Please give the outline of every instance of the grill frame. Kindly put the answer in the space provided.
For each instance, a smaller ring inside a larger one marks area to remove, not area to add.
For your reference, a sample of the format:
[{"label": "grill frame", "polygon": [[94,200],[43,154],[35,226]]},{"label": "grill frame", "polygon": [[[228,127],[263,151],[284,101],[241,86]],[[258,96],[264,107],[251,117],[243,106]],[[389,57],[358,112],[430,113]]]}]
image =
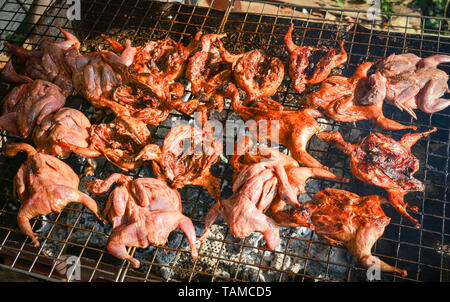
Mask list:
[{"label": "grill frame", "polygon": [[[132,39],[136,45],[148,38],[157,39],[170,35],[174,40],[186,43],[196,30],[219,33],[226,32],[225,47],[233,52],[255,48],[254,40],[246,40],[246,36],[253,36],[257,45],[285,59],[286,53],[285,47],[278,49],[272,48],[287,30],[290,21],[295,22],[294,39],[297,44],[337,46],[339,38],[352,37],[344,44],[350,58],[341,71],[343,75],[349,76],[357,64],[385,57],[391,53],[411,51],[421,56],[439,53],[450,54],[450,38],[444,36],[443,26],[444,18],[418,17],[421,21],[428,19],[439,20],[440,30],[428,30],[421,26],[419,35],[409,33],[415,28],[407,25],[412,16],[386,13],[388,20],[385,30],[379,29],[377,22],[363,22],[363,11],[310,7],[253,0],[241,2],[241,6],[247,10],[238,14],[229,7],[226,11],[219,11],[212,8],[195,5],[168,4],[138,0],[130,1],[94,0],[81,11],[94,12],[98,17],[84,25],[88,30],[68,25],[68,20],[59,16],[66,7],[57,2],[48,7],[41,18],[53,18],[52,24],[33,25],[27,35],[37,29],[44,28],[29,45],[35,48],[43,37],[62,39],[62,34],[54,35],[50,29],[56,21],[64,28],[77,34],[82,44],[96,44],[100,33],[118,32],[119,37]],[[337,268],[346,270],[346,281],[360,280],[367,273],[353,259],[349,265],[332,260],[334,254],[345,252],[345,248],[330,246],[311,232],[304,237],[292,237],[286,227],[282,231],[283,247],[274,254],[282,257],[281,268],[267,265],[265,258],[274,252],[255,246],[251,238],[234,239],[223,221],[215,222],[223,231],[223,238],[207,238],[220,246],[217,255],[202,250],[204,243],[199,246],[199,259],[192,262],[188,269],[177,266],[179,257],[190,257],[186,239],[178,229],[175,236],[183,236],[175,247],[170,242],[163,247],[154,247],[153,259],[142,262],[149,267],[143,271],[136,271],[126,262],[113,260],[104,248],[93,247],[89,242],[92,236],[108,236],[107,232],[97,231],[99,222],[83,227],[82,221],[86,215],[93,215],[84,209],[69,205],[62,213],[34,219],[33,228],[43,223],[51,225],[46,236],[40,238],[42,245],[37,250],[29,246],[29,241],[10,221],[16,214],[10,191],[0,192],[0,254],[6,260],[0,266],[50,281],[71,280],[58,272],[57,265],[68,249],[79,251],[75,256],[80,259],[83,281],[107,280],[116,281],[178,281],[171,276],[184,272],[183,281],[233,281],[264,281],[264,272],[279,274],[275,281],[334,281],[329,275]],[[424,192],[407,194],[407,201],[420,200],[419,221],[424,226],[418,230],[388,206],[383,208],[392,221],[373,249],[375,255],[393,265],[409,269],[407,278],[389,274],[382,274],[382,281],[450,281],[449,252],[442,252],[440,258],[434,254],[438,252],[429,241],[432,236],[437,237],[442,248],[450,242],[450,213],[448,203],[450,115],[450,109],[434,114],[418,113],[418,120],[414,121],[406,114],[387,106],[386,116],[401,122],[427,128],[438,125],[438,132],[420,141],[412,151],[426,150],[421,156],[421,167],[416,176],[427,184]],[[317,138],[310,146],[310,152],[340,175],[351,177],[348,158],[332,147],[320,145]],[[203,225],[201,210],[206,211],[213,201],[202,189],[190,187],[182,190],[182,197],[193,190],[197,195],[189,201],[184,200],[183,213],[191,217],[196,226]],[[342,123],[320,120],[324,127],[342,131],[346,139],[355,142],[376,128],[366,122]],[[321,189],[330,186],[347,189],[360,195],[381,194],[385,192],[353,180],[349,186],[331,181],[315,180]],[[24,157],[8,159],[1,156],[0,160],[8,167],[1,167],[0,182],[12,185],[12,178]],[[301,96],[292,89],[287,77],[274,98],[287,107],[298,107],[292,101]],[[73,96],[70,107],[80,109],[93,121],[103,121],[109,118],[100,115],[85,101]],[[213,174],[218,175],[223,188],[229,190],[230,170],[222,160],[214,166]],[[77,156],[73,155],[67,159],[81,177],[86,166]],[[303,268],[294,274],[284,267],[293,259],[304,262]],[[175,255],[169,264],[156,262],[157,256],[165,250]],[[63,246],[55,255],[47,255],[45,245],[55,241]],[[73,242],[70,237],[76,232],[89,232],[84,244]],[[225,262],[236,267],[229,276],[220,274],[219,266]],[[67,235],[63,240],[52,237],[52,232],[59,227],[67,228]],[[290,246],[299,243],[307,245],[306,254],[290,252]],[[259,251],[254,263],[245,263],[246,250]],[[256,280],[248,280],[241,272],[250,267],[257,271]],[[99,165],[96,177],[107,178],[108,162]],[[216,261],[211,271],[202,271],[202,258]],[[169,130],[166,122],[158,130],[154,127],[152,132],[153,138],[164,138],[160,133]],[[319,263],[326,267],[322,274],[311,274],[308,268]],[[221,117],[225,120],[234,117],[228,101]],[[395,17],[405,17],[407,24],[402,28],[391,24]],[[319,246],[325,246],[328,251],[324,260],[313,252]],[[141,168],[127,174],[134,176],[148,175],[148,168]],[[317,14],[338,15],[337,19],[324,22]],[[64,215],[75,215],[75,223],[68,225],[64,222]],[[154,267],[166,269],[166,279],[154,273]],[[441,213],[427,213],[429,203],[441,209]],[[382,131],[375,129],[379,132],[390,134],[397,140],[404,132]],[[430,198],[429,186],[440,192],[438,198]],[[18,140],[7,135],[1,135],[1,143]],[[356,15],[353,22],[345,21],[344,12]],[[338,157],[343,166],[335,166],[330,154]],[[229,247],[237,247],[238,251],[230,257]],[[152,9],[167,8],[152,16]],[[437,48],[431,51],[426,45],[435,43]],[[308,191],[305,198],[309,198],[318,191]],[[292,14],[285,14],[283,8],[291,8]],[[417,260],[409,260],[412,249]],[[441,260],[437,263],[427,263],[428,259]],[[442,68],[448,72],[450,67],[443,63]],[[444,177],[443,181],[436,181],[438,174]],[[9,59],[0,57],[0,65]],[[0,45],[0,55],[6,51]],[[179,114],[171,113],[173,117],[183,117]],[[375,48],[384,48],[379,54]],[[141,14],[137,12],[144,7],[145,11]],[[389,44],[399,39],[401,43]],[[443,166],[442,172],[435,165]],[[137,248],[130,248],[131,255]],[[121,15],[125,10],[128,17]],[[141,19],[135,23],[138,14]],[[268,35],[268,43],[263,42]],[[97,7],[103,8],[99,13]]]}]

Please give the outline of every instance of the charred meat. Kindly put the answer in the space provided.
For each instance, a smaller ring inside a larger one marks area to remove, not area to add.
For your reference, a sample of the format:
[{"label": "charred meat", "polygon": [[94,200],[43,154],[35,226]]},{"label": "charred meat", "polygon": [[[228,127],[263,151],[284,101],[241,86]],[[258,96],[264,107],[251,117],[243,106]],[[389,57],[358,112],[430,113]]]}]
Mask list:
[{"label": "charred meat", "polygon": [[[89,158],[95,158],[103,155],[109,161],[116,166],[125,171],[133,170],[141,166],[144,163],[136,158],[145,147],[151,143],[151,139],[150,132],[146,125],[138,120],[127,116],[119,116],[109,123],[104,123],[96,125],[92,125],[89,130],[89,147],[84,147],[60,140],[57,142],[63,147],[79,155]],[[86,173],[91,174],[94,172],[90,169]]]},{"label": "charred meat", "polygon": [[[129,77],[134,80],[149,88],[153,95],[160,100],[166,101],[170,99],[170,91],[167,84],[178,79],[184,74],[187,65],[188,59],[191,54],[198,46],[201,33],[198,33],[187,47],[175,41],[168,37],[164,40],[150,41],[146,42],[143,46],[131,47],[129,44],[123,45],[104,35],[103,36],[110,44],[114,50],[123,56],[130,48],[134,54],[131,64],[127,65]],[[109,53],[113,58],[115,57]]]},{"label": "charred meat", "polygon": [[170,181],[172,187],[176,188],[180,188],[186,185],[197,185],[205,187],[208,191],[216,200],[220,200],[220,186],[219,182],[210,172],[210,167],[215,163],[222,152],[222,144],[212,136],[212,129],[207,125],[202,129],[185,124],[180,124],[171,129],[165,138],[162,148],[155,145],[153,145],[143,149],[141,153],[136,159],[146,161],[150,160],[153,161],[153,169],[158,178],[166,181]]},{"label": "charred meat", "polygon": [[333,145],[351,157],[351,170],[353,175],[363,182],[384,188],[389,193],[389,201],[397,211],[412,221],[416,227],[420,227],[418,221],[411,216],[406,209],[410,209],[417,213],[418,208],[409,206],[404,201],[404,195],[411,192],[424,190],[424,184],[412,176],[419,170],[419,160],[411,153],[411,147],[420,139],[427,136],[431,133],[436,131],[436,128],[426,132],[406,134],[398,141],[380,133],[372,133],[355,145],[345,142],[341,134],[335,131],[324,131],[317,134],[318,137]]},{"label": "charred meat", "polygon": [[295,90],[301,93],[304,91],[307,84],[318,84],[327,78],[333,68],[343,64],[347,61],[347,54],[343,46],[343,42],[341,42],[339,55],[333,48],[322,47],[318,48],[307,46],[301,46],[295,45],[292,39],[292,33],[294,28],[294,24],[291,24],[288,31],[285,36],[285,44],[290,54],[289,59],[289,76],[291,77]]},{"label": "charred meat", "polygon": [[234,78],[239,87],[246,91],[247,95],[246,100],[250,101],[262,97],[269,97],[274,95],[284,79],[284,66],[282,62],[279,58],[270,56],[264,51],[259,49],[253,50],[240,54],[232,54],[222,47],[222,58],[227,62],[232,64],[232,70]]},{"label": "charred meat", "polygon": [[[292,211],[292,214],[297,216],[297,226],[312,226],[318,236],[326,240],[331,244],[336,246],[343,245],[347,248],[352,255],[363,267],[368,268],[377,265],[384,272],[395,272],[405,277],[407,274],[406,270],[394,267],[381,260],[377,257],[372,255],[371,250],[376,241],[381,237],[384,232],[385,227],[389,224],[390,218],[386,216],[380,205],[388,202],[383,196],[373,195],[361,197],[356,194],[343,190],[331,188],[327,188],[314,195],[313,199]],[[311,223],[304,223],[310,218]]]},{"label": "charred meat", "polygon": [[191,83],[191,90],[194,97],[198,99],[199,103],[206,103],[208,107],[217,107],[218,111],[222,111],[224,103],[222,98],[220,98],[220,93],[215,89],[221,84],[230,80],[231,78],[231,64],[223,60],[222,55],[222,51],[223,49],[221,39],[227,35],[223,34],[207,34],[202,36],[201,41],[201,50],[197,51],[190,59],[186,71],[186,77]]}]

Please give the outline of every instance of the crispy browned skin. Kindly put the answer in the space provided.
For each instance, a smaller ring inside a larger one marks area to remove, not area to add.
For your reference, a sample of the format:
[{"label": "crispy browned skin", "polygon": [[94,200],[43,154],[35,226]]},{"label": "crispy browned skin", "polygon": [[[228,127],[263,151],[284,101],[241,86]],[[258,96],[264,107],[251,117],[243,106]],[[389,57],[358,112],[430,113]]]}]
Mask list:
[{"label": "crispy browned skin", "polygon": [[[390,218],[386,216],[380,205],[380,204],[388,202],[384,197],[376,195],[361,197],[356,194],[343,190],[331,188],[326,188],[315,195],[311,201],[303,204],[292,212],[293,215],[297,215],[297,226],[308,226],[312,225],[316,233],[333,245],[345,245],[349,251],[363,267],[369,268],[377,264],[382,272],[395,272],[405,277],[407,274],[406,270],[393,267],[371,254],[372,247],[375,243],[382,235],[386,226],[390,223]],[[310,217],[312,223],[306,223]],[[290,219],[288,226],[293,226]],[[283,221],[276,221],[279,223],[283,225]]]},{"label": "crispy browned skin", "polygon": [[222,53],[221,54],[223,59],[227,62],[232,64],[232,69],[234,78],[239,87],[246,91],[247,95],[247,100],[254,100],[261,97],[269,97],[275,94],[278,88],[281,84],[284,78],[284,66],[282,62],[279,58],[270,56],[265,52],[263,50],[257,49],[244,53],[235,55],[230,53],[221,46]]},{"label": "crispy browned skin", "polygon": [[223,50],[221,39],[227,35],[225,34],[207,34],[202,36],[201,41],[201,50],[197,51],[189,60],[189,63],[186,70],[186,77],[191,83],[191,91],[193,95],[198,101],[198,103],[205,103],[209,110],[212,108],[217,107],[219,112],[223,110],[224,103],[220,93],[215,89],[221,84],[230,80],[232,72],[231,69],[231,64],[223,60],[222,55],[222,48]]},{"label": "crispy browned skin", "polygon": [[220,183],[210,172],[210,167],[215,163],[222,152],[222,144],[213,138],[212,133],[212,129],[206,126],[202,129],[185,124],[180,124],[171,129],[165,138],[162,148],[158,146],[154,145],[144,148],[136,160],[146,161],[153,160],[153,169],[158,178],[166,181],[170,181],[172,187],[179,188],[188,185],[197,185],[205,187],[208,191],[216,200],[220,200]]},{"label": "crispy browned skin", "polygon": [[[67,65],[64,58],[66,52],[69,48],[73,48],[77,53],[80,46],[79,40],[72,34],[64,30],[60,27],[56,26],[64,35],[66,37],[66,41],[58,42],[52,41],[45,37],[37,49],[32,50],[28,50],[22,47],[9,43],[5,41],[4,43],[13,54],[20,59],[25,60],[25,74],[31,78],[43,80],[51,82],[60,87],[64,96],[67,97],[72,93],[73,89],[71,74],[71,70]],[[8,73],[2,75],[11,80],[16,81],[17,79],[10,78]]]},{"label": "crispy browned skin", "polygon": [[335,146],[351,157],[351,170],[354,176],[363,182],[384,188],[388,192],[390,203],[403,215],[412,221],[416,227],[420,227],[418,221],[412,217],[407,211],[407,208],[417,212],[418,208],[409,206],[404,201],[404,196],[409,192],[420,191],[424,191],[424,184],[413,176],[419,168],[419,161],[412,153],[410,149],[419,139],[425,137],[429,134],[436,131],[436,128],[425,132],[406,134],[398,142],[391,138],[380,133],[372,133],[363,139],[360,143],[353,145],[344,141],[340,133],[335,131],[325,131],[318,133],[318,137]]},{"label": "crispy browned skin", "polygon": [[[116,115],[123,115],[130,116],[147,124],[157,125],[166,119],[174,106],[170,106],[167,102],[158,99],[148,92],[148,89],[143,89],[137,85],[123,85],[114,90],[112,99],[115,101],[109,106]],[[178,85],[172,85],[176,90]],[[182,91],[181,96],[184,92],[184,86]]]},{"label": "crispy browned skin", "polygon": [[[200,43],[201,31],[195,35],[191,43],[186,47],[168,37],[164,40],[150,41],[146,42],[143,46],[133,47],[129,45],[123,45],[104,35],[102,37],[108,40],[113,49],[121,54],[122,58],[129,47],[133,50],[134,54],[131,64],[127,65],[127,76],[131,82],[137,82],[145,87],[151,93],[150,95],[163,102],[172,103],[171,98],[174,94],[172,86],[167,83],[178,80],[184,74],[188,61],[190,55],[197,49]],[[183,113],[190,114],[189,109],[184,106],[194,106],[191,101],[188,105],[182,106],[179,99],[172,106]],[[108,56],[115,65],[122,60],[117,60],[117,56],[114,55],[108,51]],[[183,89],[182,96],[184,92],[184,87],[180,84]]]},{"label": "crispy browned skin", "polygon": [[13,88],[3,100],[3,112],[0,118],[0,129],[8,131],[10,134],[27,138],[31,133],[35,126],[39,126],[46,117],[59,109],[64,105],[66,100],[60,88],[56,85],[50,82],[42,80],[35,80]]},{"label": "crispy browned skin", "polygon": [[31,238],[35,246],[40,246],[33,231],[29,220],[40,215],[45,215],[55,212],[61,212],[68,203],[75,202],[81,203],[94,213],[100,219],[102,218],[95,201],[87,195],[78,190],[79,178],[69,166],[60,160],[53,156],[38,152],[30,145],[23,143],[8,144],[4,151],[5,155],[11,157],[22,151],[26,152],[28,156],[27,160],[22,164],[14,178],[14,195],[21,203],[17,218],[19,227],[27,236]]},{"label": "crispy browned skin", "polygon": [[193,111],[192,107],[198,106],[195,102],[184,102],[180,100],[184,93],[184,86],[177,82],[168,84],[183,74],[188,57],[195,47],[185,47],[168,38],[162,41],[152,41],[141,47],[131,47],[131,40],[126,40],[125,46],[105,36],[119,55],[111,51],[97,51],[82,56],[77,54],[73,48],[68,50],[66,56],[66,61],[72,72],[72,78],[75,90],[88,100],[97,108],[110,108],[116,116],[127,116],[136,118],[145,123],[156,125],[166,119],[171,110],[175,109],[183,113],[189,114]]},{"label": "crispy browned skin", "polygon": [[[163,66],[159,66],[161,58],[157,58],[158,65],[148,56],[155,51],[153,42],[149,42],[146,47],[132,47],[129,39],[124,46],[109,39],[113,47],[120,50],[120,55],[107,51],[96,52],[83,56],[75,56],[69,52],[66,60],[72,69],[73,79],[76,90],[91,102],[94,107],[100,108],[105,107],[109,108],[117,115],[134,117],[146,123],[155,125],[166,119],[172,108],[184,113],[189,113],[191,103],[184,103],[179,99],[184,93],[184,87],[179,83],[168,84],[168,80],[180,76],[184,71],[184,67],[172,62],[173,65],[165,66],[168,72],[167,77],[162,77]],[[167,48],[173,41],[165,40],[163,48]],[[166,59],[178,61],[171,57],[173,54],[170,50]],[[185,47],[180,44],[178,48],[183,49],[183,53],[187,51]],[[183,56],[183,60],[187,60],[187,52]],[[183,68],[177,71],[172,69],[179,67]]]},{"label": "crispy browned skin", "polygon": [[[327,240],[334,245],[344,244],[355,258],[366,268],[379,264],[381,270],[387,272],[396,272],[406,277],[406,271],[392,267],[371,254],[371,248],[378,238],[383,234],[385,226],[390,222],[390,218],[386,217],[379,204],[387,201],[384,197],[378,196],[359,197],[358,195],[342,190],[328,188],[315,195],[311,201],[300,205],[293,203],[287,198],[283,198],[281,194],[273,198],[268,207],[272,218],[277,223],[283,226],[295,227],[302,226],[308,227],[316,231],[318,235]],[[332,179],[343,182],[349,182],[347,178],[339,177],[327,170],[316,168],[299,167],[294,159],[271,148],[259,146],[253,151],[249,153],[252,143],[248,137],[244,137],[238,145],[230,161],[233,168],[241,171],[257,163],[277,162],[280,166],[284,167],[290,188],[295,195],[306,193],[305,185],[308,178],[315,177]],[[206,226],[210,222],[221,206],[217,203],[206,217]],[[235,208],[241,204],[234,204]],[[243,178],[249,178],[245,174]],[[289,209],[286,205],[292,205]],[[239,214],[242,212],[234,210]]]},{"label": "crispy browned skin", "polygon": [[[109,161],[116,166],[125,171],[133,170],[141,166],[144,162],[136,158],[139,154],[146,146],[151,145],[151,137],[150,132],[146,125],[138,120],[127,116],[119,116],[110,123],[104,123],[96,125],[92,125],[89,131],[89,147],[84,147],[60,140],[58,142],[63,147],[79,155],[89,158],[95,158],[103,155]],[[93,170],[87,170],[86,174],[92,174]]]},{"label": "crispy browned skin", "polygon": [[344,42],[341,40],[340,49],[340,53],[336,55],[336,51],[332,48],[322,47],[318,48],[307,46],[299,46],[295,45],[292,39],[292,33],[295,25],[291,24],[285,36],[285,44],[290,54],[289,59],[289,74],[293,82],[294,88],[300,93],[304,92],[306,84],[318,84],[327,78],[333,68],[343,64],[347,61],[347,54],[343,46]]},{"label": "crispy browned skin", "polygon": [[190,244],[192,257],[196,258],[198,254],[195,243],[196,239],[195,230],[191,220],[182,214],[181,200],[178,192],[168,186],[165,182],[152,178],[140,178],[133,180],[129,177],[122,174],[114,173],[104,180],[97,179],[89,182],[85,182],[87,190],[94,194],[105,194],[115,182],[119,184],[109,195],[104,212],[104,216],[109,218],[113,225],[113,229],[107,244],[107,250],[115,257],[129,261],[135,268],[139,268],[141,262],[129,255],[126,248],[130,246],[144,248],[150,245],[164,245],[167,241],[169,234],[179,227],[186,235]]},{"label": "crispy browned skin", "polygon": [[259,141],[265,143],[269,142],[282,144],[288,148],[295,159],[305,166],[312,167],[326,168],[321,164],[306,151],[306,147],[308,142],[313,135],[320,130],[320,126],[316,119],[323,116],[317,109],[287,110],[280,104],[270,99],[264,99],[253,102],[248,102],[250,106],[244,106],[241,102],[238,91],[233,84],[229,84],[224,87],[228,93],[227,94],[232,100],[232,108],[245,121],[253,120],[257,123],[249,123],[248,127],[253,136]]},{"label": "crispy browned skin", "polygon": [[438,69],[436,66],[442,63],[450,62],[450,56],[446,55],[435,55],[425,58],[421,58],[411,53],[406,53],[397,55],[393,54],[379,63],[376,72],[369,77],[369,83],[370,89],[362,99],[358,102],[365,105],[385,101],[396,106],[400,109],[406,111],[415,118],[417,118],[413,110],[417,108],[428,113],[434,113],[442,110],[450,105],[450,100],[441,98],[448,90],[448,74],[442,70]]},{"label": "crispy browned skin", "polygon": [[131,81],[126,84],[116,86],[108,98],[102,98],[102,106],[107,107],[117,116],[127,116],[132,117],[146,124],[157,125],[168,117],[169,113],[174,109],[186,114],[190,114],[193,110],[191,108],[199,105],[194,101],[184,102],[180,99],[184,93],[184,86],[176,82],[166,86],[169,91],[170,97],[165,100],[159,99],[151,92],[149,88],[141,83],[135,81]]},{"label": "crispy browned skin", "polygon": [[304,105],[314,108],[320,107],[328,117],[336,121],[343,122],[354,122],[362,120],[368,120],[380,128],[389,130],[416,129],[416,126],[406,126],[384,117],[382,110],[383,102],[378,102],[375,104],[364,106],[357,103],[367,91],[369,86],[368,85],[367,72],[374,63],[369,61],[358,66],[353,76],[349,78],[341,76],[332,76],[322,83],[320,89],[307,95],[304,101]]}]

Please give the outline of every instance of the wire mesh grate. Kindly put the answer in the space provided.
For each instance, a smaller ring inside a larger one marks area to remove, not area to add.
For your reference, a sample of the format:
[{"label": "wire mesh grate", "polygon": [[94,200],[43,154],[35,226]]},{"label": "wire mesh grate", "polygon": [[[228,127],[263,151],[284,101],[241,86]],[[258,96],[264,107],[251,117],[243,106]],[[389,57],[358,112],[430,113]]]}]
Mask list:
[{"label": "wire mesh grate", "polygon": [[[353,281],[366,280],[366,270],[360,267],[344,247],[332,247],[307,228],[281,228],[281,245],[275,252],[260,246],[263,242],[261,235],[255,233],[244,239],[235,239],[222,219],[214,224],[207,241],[199,246],[199,258],[191,259],[188,241],[180,231],[173,232],[165,246],[151,246],[147,249],[129,248],[129,252],[143,263],[138,270],[106,253],[105,246],[112,228],[109,224],[103,225],[96,220],[93,214],[72,203],[60,213],[34,219],[32,223],[34,231],[40,234],[41,248],[32,247],[29,240],[18,230],[15,220],[18,207],[12,199],[12,178],[25,157],[10,159],[1,156],[0,164],[0,256],[3,261],[2,267],[14,269],[49,280],[67,280],[67,258],[73,256],[81,261],[81,281],[109,280],[114,281]],[[443,29],[446,19],[436,19],[440,24],[439,31],[425,28],[425,17],[386,14],[382,23],[368,20],[365,12],[326,8],[317,8],[260,1],[241,1],[242,11],[213,9],[214,2],[207,6],[137,0],[128,1],[98,0],[81,2],[82,21],[68,21],[65,1],[56,1],[45,8],[45,12],[37,24],[27,24],[25,10],[14,8],[15,1],[6,0],[0,11],[13,14],[14,18],[2,20],[9,22],[0,32],[1,39],[9,39],[17,33],[17,27],[22,26],[22,41],[28,48],[36,47],[44,37],[62,40],[62,35],[54,28],[55,23],[75,33],[82,43],[82,53],[108,47],[99,35],[103,33],[121,41],[130,38],[136,46],[150,39],[161,39],[167,36],[186,45],[198,30],[207,33],[222,32],[228,35],[223,40],[227,49],[236,53],[256,48],[262,48],[286,61],[287,53],[283,39],[290,23],[294,23],[294,42],[299,45],[338,47],[341,39],[348,54],[348,63],[332,72],[350,76],[358,64],[383,58],[393,53],[411,52],[423,57],[438,53],[450,54],[450,39]],[[420,158],[421,168],[415,176],[426,184],[426,191],[406,195],[407,202],[420,208],[417,217],[423,228],[417,229],[390,207],[383,207],[391,222],[373,249],[374,254],[390,264],[407,270],[409,275],[405,278],[390,274],[381,274],[382,281],[450,281],[449,249],[450,223],[450,209],[448,205],[450,114],[449,109],[433,114],[417,113],[417,120],[413,120],[408,114],[386,105],[384,115],[394,120],[424,128],[437,127],[437,131],[413,147],[413,153]],[[179,190],[183,201],[183,213],[193,220],[197,234],[202,234],[204,215],[215,200],[199,187],[188,186]],[[338,175],[351,177],[348,157],[314,137],[309,144],[309,152]],[[385,195],[384,191],[352,179],[352,183],[346,184],[325,180],[310,180],[307,184],[307,193],[299,197],[303,201],[309,200],[315,193],[327,187],[342,188],[361,195],[378,194]],[[346,140],[354,142],[376,130],[399,138],[404,132],[380,131],[367,122],[339,123],[327,120],[319,120],[324,128],[340,131]],[[232,170],[224,157],[212,167],[212,172],[222,183],[222,199],[231,195]],[[81,110],[94,123],[106,121],[112,117],[93,109],[88,102],[77,96],[71,96],[66,105]],[[303,96],[295,92],[287,76],[274,98],[286,107],[299,108],[297,100]],[[157,143],[163,140],[169,129],[173,118],[188,118],[173,112],[170,117],[158,127],[152,127],[152,136]],[[87,166],[83,158],[71,154],[65,161],[82,177]],[[95,177],[104,179],[112,173],[121,171],[104,160],[100,160]],[[239,118],[227,103],[223,112],[213,114],[221,122]],[[151,167],[143,167],[129,173],[133,177],[152,177]],[[9,60],[9,53],[0,45],[0,67]],[[2,146],[17,139],[2,133],[0,140]],[[394,25],[393,19],[400,16],[407,19],[404,26]],[[103,208],[107,196],[93,196]],[[0,87],[0,95],[4,97],[9,87],[3,82]],[[441,64],[443,70],[450,72],[450,65]]]}]

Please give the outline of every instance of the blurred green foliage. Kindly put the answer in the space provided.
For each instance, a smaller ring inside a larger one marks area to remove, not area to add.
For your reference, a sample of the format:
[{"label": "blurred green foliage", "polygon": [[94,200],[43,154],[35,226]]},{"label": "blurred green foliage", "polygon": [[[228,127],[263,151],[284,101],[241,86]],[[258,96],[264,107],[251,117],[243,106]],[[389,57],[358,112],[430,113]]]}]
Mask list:
[{"label": "blurred green foliage", "polygon": [[[446,6],[449,0],[413,0],[413,6],[421,8],[423,15],[427,16],[440,17],[444,17]],[[440,20],[434,19],[425,19],[425,28],[435,29],[439,29],[440,25]],[[447,23],[443,23],[441,27],[448,27]]]},{"label": "blurred green foliage", "polygon": [[[448,8],[450,0],[411,0],[413,1],[409,4],[413,7],[420,8],[423,16],[440,17],[445,17],[449,14],[447,8]],[[438,30],[439,28],[446,33],[448,32],[449,28],[448,22],[441,22],[439,19],[427,18],[425,20],[424,28],[429,29]],[[401,5],[407,0],[380,0],[380,8],[382,13],[393,13],[393,5]],[[344,6],[348,0],[335,0],[340,7]],[[364,3],[373,2],[377,0],[354,0],[354,2],[358,3]],[[385,15],[383,15],[384,18],[389,18]]]},{"label": "blurred green foliage", "polygon": [[14,33],[8,34],[6,35],[5,40],[12,43],[17,44],[21,44],[25,41],[26,37],[27,28],[25,23],[22,23]]},{"label": "blurred green foliage", "polygon": [[[390,1],[392,0],[381,0],[380,3],[380,8],[382,12],[392,12],[392,8],[395,3],[400,2],[400,3],[404,1],[405,0]],[[357,0],[351,2],[361,3],[365,3],[372,2],[372,3],[377,0]],[[343,7],[346,3],[346,0],[335,0],[339,6]]]},{"label": "blurred green foliage", "polygon": [[380,6],[381,12],[387,12],[392,13],[393,11],[393,5],[397,2],[403,2],[401,1],[395,1],[381,0]]}]

